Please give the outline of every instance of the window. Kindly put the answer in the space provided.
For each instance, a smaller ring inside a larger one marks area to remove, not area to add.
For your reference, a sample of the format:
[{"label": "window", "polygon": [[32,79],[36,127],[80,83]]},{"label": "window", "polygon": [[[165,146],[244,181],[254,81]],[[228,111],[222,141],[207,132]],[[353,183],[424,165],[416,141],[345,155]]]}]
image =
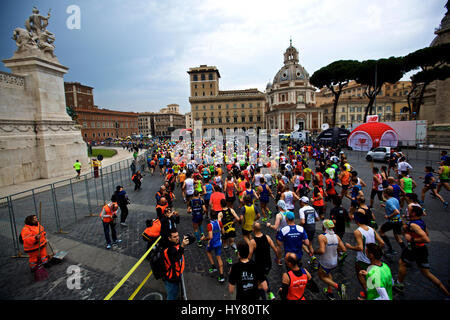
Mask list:
[{"label": "window", "polygon": [[194,88],[197,89],[197,85],[195,83]]},{"label": "window", "polygon": [[249,103],[249,108],[252,108],[253,107],[252,104],[253,103]]},{"label": "window", "polygon": [[258,101],[257,106],[258,107],[260,107],[260,103]]},{"label": "window", "polygon": [[201,79],[202,81],[205,80],[205,74],[201,74]]},{"label": "window", "polygon": [[197,96],[197,92],[196,91],[194,95]]},{"label": "window", "polygon": [[237,104],[233,104],[233,107],[236,108],[237,108]]},{"label": "window", "polygon": [[214,119],[215,118],[211,117],[210,122],[212,124],[214,124]]},{"label": "window", "polygon": [[220,117],[219,116],[218,121],[221,125],[222,121],[222,118]]},{"label": "window", "polygon": [[382,110],[382,106],[378,106],[378,112],[381,112]]},{"label": "window", "polygon": [[229,104],[226,104],[226,109],[229,109]]},{"label": "window", "polygon": [[351,115],[351,120],[352,122],[355,121],[355,116],[353,115]]},{"label": "window", "polygon": [[212,88],[212,84],[210,84],[210,88]]},{"label": "window", "polygon": [[245,108],[245,106],[243,102],[241,105],[242,108]]},{"label": "window", "polygon": [[205,88],[204,84],[202,84],[202,88]]},{"label": "window", "polygon": [[206,110],[206,106],[204,105],[203,104],[203,109]]},{"label": "window", "polygon": [[342,107],[341,112],[345,112],[345,107]]},{"label": "window", "polygon": [[253,122],[253,116],[250,115],[249,118],[249,122]]},{"label": "window", "polygon": [[83,122],[83,128],[87,128],[87,122]]},{"label": "window", "polygon": [[350,107],[350,112],[355,112],[355,107]]},{"label": "window", "polygon": [[236,115],[234,118],[234,123],[237,123],[238,121],[238,119]]},{"label": "window", "polygon": [[193,81],[198,81],[198,76],[197,75],[193,75]]},{"label": "window", "polygon": [[261,122],[261,116],[257,116],[257,122]]},{"label": "window", "polygon": [[214,109],[214,106],[212,105],[210,106],[211,110]]},{"label": "window", "polygon": [[245,116],[242,116],[241,119],[242,122],[245,122]]},{"label": "window", "polygon": [[357,107],[357,112],[362,112],[362,107]]},{"label": "window", "polygon": [[391,106],[388,105],[385,107],[386,111],[391,111]]},{"label": "window", "polygon": [[199,105],[195,106],[195,110],[198,110],[198,106]]},{"label": "window", "polygon": [[345,122],[346,120],[346,116],[345,115],[341,115],[340,120],[341,122]]},{"label": "window", "polygon": [[213,80],[213,75],[211,72],[209,75],[209,80]]}]

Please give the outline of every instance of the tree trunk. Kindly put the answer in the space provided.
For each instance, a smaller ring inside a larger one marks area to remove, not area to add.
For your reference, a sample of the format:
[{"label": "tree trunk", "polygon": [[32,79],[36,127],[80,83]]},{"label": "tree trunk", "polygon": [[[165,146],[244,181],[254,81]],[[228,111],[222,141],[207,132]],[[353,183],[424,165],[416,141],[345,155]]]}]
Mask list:
[{"label": "tree trunk", "polygon": [[423,103],[423,99],[424,93],[426,88],[429,83],[425,83],[427,82],[423,83],[419,96],[418,103],[417,103],[415,119],[416,121],[419,116],[421,104]]}]

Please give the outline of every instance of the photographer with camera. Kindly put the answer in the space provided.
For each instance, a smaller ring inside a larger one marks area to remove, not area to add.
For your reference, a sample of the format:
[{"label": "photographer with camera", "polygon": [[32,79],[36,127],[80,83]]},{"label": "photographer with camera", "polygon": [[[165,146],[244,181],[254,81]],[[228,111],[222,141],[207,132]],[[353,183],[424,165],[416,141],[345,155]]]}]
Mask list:
[{"label": "photographer with camera", "polygon": [[161,217],[160,219],[161,225],[161,240],[160,245],[164,248],[168,248],[169,244],[168,238],[172,229],[176,228],[176,225],[180,222],[180,218],[177,211],[173,211],[172,209],[167,207],[164,211],[164,213]]},{"label": "photographer with camera", "polygon": [[181,281],[181,277],[185,267],[184,248],[190,243],[189,236],[184,236],[183,240],[180,244],[180,238],[178,232],[176,228],[172,228],[169,232],[167,239],[168,247],[164,251],[164,258],[165,268],[166,272],[164,276],[164,283],[166,288],[167,296],[167,300],[177,300],[179,294],[179,290]]}]

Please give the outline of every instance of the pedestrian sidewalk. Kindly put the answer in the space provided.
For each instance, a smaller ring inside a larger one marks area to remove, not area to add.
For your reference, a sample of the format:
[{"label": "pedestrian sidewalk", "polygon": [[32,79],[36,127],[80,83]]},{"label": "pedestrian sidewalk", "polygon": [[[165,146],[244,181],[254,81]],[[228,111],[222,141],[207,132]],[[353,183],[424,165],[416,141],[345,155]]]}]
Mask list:
[{"label": "pedestrian sidewalk", "polygon": [[[40,179],[29,181],[24,182],[7,186],[1,187],[0,192],[0,198],[26,191],[36,188],[52,184],[60,181],[67,180],[76,176],[75,170],[70,174],[62,175],[57,177],[45,179]],[[101,146],[101,148],[113,149],[117,150],[117,154],[110,158],[105,158],[102,162],[102,167],[106,167],[124,160],[131,159],[133,158],[133,153],[123,149],[122,147],[111,147]],[[82,168],[81,175],[85,174],[91,170],[91,168]],[[147,151],[144,149],[139,151],[139,156]],[[24,193],[24,196],[28,196],[30,193]]]}]

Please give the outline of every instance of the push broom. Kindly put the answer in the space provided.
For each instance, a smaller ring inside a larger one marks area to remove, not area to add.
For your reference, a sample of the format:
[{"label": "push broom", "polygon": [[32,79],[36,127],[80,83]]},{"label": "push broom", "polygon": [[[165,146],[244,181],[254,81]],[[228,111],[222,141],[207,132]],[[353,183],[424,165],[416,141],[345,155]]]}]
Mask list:
[{"label": "push broom", "polygon": [[47,271],[44,267],[42,263],[41,254],[41,209],[42,205],[40,201],[39,212],[39,219],[38,224],[39,222],[39,252],[36,269],[34,275],[34,277],[35,281],[39,281],[46,280],[49,276]]}]

